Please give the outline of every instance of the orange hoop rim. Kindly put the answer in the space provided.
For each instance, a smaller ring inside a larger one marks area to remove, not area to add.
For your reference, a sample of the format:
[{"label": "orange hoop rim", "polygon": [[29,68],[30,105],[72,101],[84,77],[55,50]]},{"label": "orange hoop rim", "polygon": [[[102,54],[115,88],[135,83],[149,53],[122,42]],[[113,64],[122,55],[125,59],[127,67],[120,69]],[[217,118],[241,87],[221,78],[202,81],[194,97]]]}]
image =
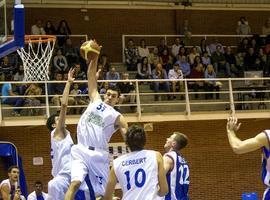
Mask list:
[{"label": "orange hoop rim", "polygon": [[25,42],[28,43],[40,43],[55,42],[56,38],[56,36],[52,35],[25,35]]}]

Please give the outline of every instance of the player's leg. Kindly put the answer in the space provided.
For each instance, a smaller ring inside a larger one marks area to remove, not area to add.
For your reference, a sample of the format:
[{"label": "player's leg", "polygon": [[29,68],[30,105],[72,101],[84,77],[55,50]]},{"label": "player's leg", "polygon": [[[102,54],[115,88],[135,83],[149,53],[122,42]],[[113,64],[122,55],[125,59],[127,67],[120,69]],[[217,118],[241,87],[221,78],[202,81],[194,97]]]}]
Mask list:
[{"label": "player's leg", "polygon": [[87,156],[85,153],[85,147],[80,146],[78,145],[74,145],[71,149],[71,183],[65,195],[65,200],[73,200],[75,196],[76,193],[80,187],[81,184],[84,180],[88,172],[88,168],[85,162],[87,160]]},{"label": "player's leg", "polygon": [[64,176],[56,176],[55,178],[50,181],[49,180],[48,187],[48,196],[47,200],[62,199],[64,199],[65,193],[67,191],[70,181],[70,177]]},{"label": "player's leg", "polygon": [[267,188],[264,193],[263,195],[263,199],[261,200],[269,200],[270,198],[270,188]]}]

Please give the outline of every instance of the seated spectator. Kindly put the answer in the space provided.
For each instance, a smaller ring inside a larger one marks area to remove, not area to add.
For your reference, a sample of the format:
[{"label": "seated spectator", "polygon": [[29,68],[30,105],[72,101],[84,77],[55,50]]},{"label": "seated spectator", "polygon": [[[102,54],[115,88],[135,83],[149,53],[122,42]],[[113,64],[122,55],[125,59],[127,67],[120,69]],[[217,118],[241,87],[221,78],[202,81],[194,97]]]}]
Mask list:
[{"label": "seated spectator", "polygon": [[265,22],[262,28],[262,34],[268,36],[266,35],[270,35],[270,18],[268,18]]},{"label": "seated spectator", "polygon": [[[57,111],[60,111],[60,97],[63,93],[64,88],[64,84],[62,83],[53,83],[49,84],[49,92],[48,90],[49,95],[53,95],[52,99],[51,97],[51,102],[55,105],[53,106],[58,106],[57,109]],[[57,72],[55,75],[54,80],[57,81],[63,81],[63,75],[61,73]],[[71,105],[70,103],[69,105]]]},{"label": "seated spectator", "polygon": [[85,72],[81,70],[81,65],[78,63],[76,63],[74,69],[75,70],[74,73],[74,78],[77,80],[86,80],[87,78],[86,73]]},{"label": "seated spectator", "polygon": [[12,78],[11,76],[7,76],[5,80],[7,81],[2,87],[2,96],[6,96],[2,99],[3,104],[6,104],[11,105],[15,107],[12,114],[15,116],[20,116],[21,108],[15,108],[18,107],[22,107],[24,104],[24,99],[20,97],[11,97],[14,96],[19,96],[14,93],[13,92],[11,83],[9,83],[7,82],[12,80]]},{"label": "seated spectator", "polygon": [[[108,72],[107,72],[106,76],[106,80],[120,80],[120,75],[118,71],[117,73],[115,67],[111,67],[110,71]],[[110,82],[109,85],[110,86],[116,85],[116,83],[114,82]]]},{"label": "seated spectator", "polygon": [[131,38],[128,42],[128,44],[126,48],[124,49],[126,65],[127,65],[127,70],[132,71],[136,70],[137,64],[139,60],[139,56],[138,49],[135,45],[133,40]]},{"label": "seated spectator", "polygon": [[71,36],[71,31],[68,24],[66,20],[61,20],[59,23],[58,27],[56,32],[58,36],[57,38],[58,44],[59,47],[63,47],[63,45],[64,45],[66,41],[69,36],[70,34]]},{"label": "seated spectator", "polygon": [[178,59],[179,61],[180,57],[185,56],[187,56],[186,49],[185,47],[180,47],[179,52],[176,58],[177,61]]},{"label": "seated spectator", "polygon": [[[132,82],[118,82],[117,85],[121,92],[120,101],[119,99],[119,104],[127,103],[134,104],[135,104],[135,88]],[[123,73],[122,76],[122,80],[129,80],[129,74],[127,73]],[[131,111],[134,111],[136,107],[137,106],[130,106]]]},{"label": "seated spectator", "polygon": [[149,57],[149,64],[151,65],[151,69],[154,69],[157,63],[162,63],[162,61],[159,55],[158,48],[156,47],[150,52]]},{"label": "seated spectator", "polygon": [[108,56],[106,54],[102,54],[99,58],[98,63],[98,67],[101,68],[102,72],[103,75],[104,73],[104,78],[102,79],[106,79],[105,78],[106,73],[110,70],[111,66],[110,61],[109,63]]},{"label": "seated spectator", "polygon": [[0,198],[1,196],[3,200],[25,200],[25,197],[21,195],[21,192],[19,186],[18,188],[19,174],[19,169],[17,166],[13,165],[14,166],[10,166],[8,170],[8,179],[3,180],[0,184]]},{"label": "seated spectator", "polygon": [[192,66],[194,63],[195,58],[196,56],[200,56],[201,55],[197,52],[197,48],[195,46],[193,47],[192,47],[188,56],[188,60],[190,65]]},{"label": "seated spectator", "polygon": [[248,22],[244,16],[242,16],[238,22],[236,32],[239,35],[247,35],[251,34],[251,29],[248,23]]},{"label": "seated spectator", "polygon": [[211,64],[211,58],[210,58],[208,53],[205,51],[205,53],[204,51],[202,55],[204,56],[201,57],[202,63],[205,69],[207,66],[207,65]]},{"label": "seated spectator", "polygon": [[241,70],[237,68],[235,55],[234,55],[230,46],[227,46],[225,50],[225,54],[224,54],[226,62],[228,63],[232,76],[233,75],[237,77],[239,77],[241,72]]},{"label": "seated spectator", "polygon": [[157,46],[158,50],[158,54],[160,57],[164,49],[168,49],[167,50],[169,53],[169,49],[167,45],[166,46],[166,42],[164,38],[161,38],[160,41],[159,45]]},{"label": "seated spectator", "polygon": [[257,40],[254,36],[253,38],[251,38],[250,42],[249,47],[252,47],[254,50],[255,54],[258,54],[260,46],[259,48],[259,46],[257,42]]},{"label": "seated spectator", "polygon": [[194,60],[194,62],[192,66],[192,69],[198,66],[198,65],[202,65],[200,66],[203,67],[202,60],[200,56],[196,56]]},{"label": "seated spectator", "polygon": [[167,72],[172,68],[173,62],[173,58],[165,48],[164,51],[163,51],[161,56],[160,56],[163,67],[166,71]]},{"label": "seated spectator", "polygon": [[[179,81],[179,80],[183,80],[183,74],[178,64],[174,64],[173,67],[173,69],[170,69],[168,74],[168,78],[174,81],[171,82],[172,86],[173,98],[176,99],[176,88],[178,85],[180,93],[181,92],[184,92],[184,85],[183,81]],[[184,99],[184,95],[182,93],[180,99]]]},{"label": "seated spectator", "polygon": [[[195,79],[204,79],[204,67],[201,65],[195,65],[197,66],[193,67],[192,72],[191,70],[190,78]],[[195,93],[195,99],[198,99],[199,95],[198,93],[197,93],[199,89],[204,88],[204,81],[200,80],[196,81],[189,81],[188,83],[194,91]],[[207,52],[206,54],[208,55]]]},{"label": "seated spectator", "polygon": [[252,71],[259,70],[263,70],[258,63],[256,63],[258,57],[257,56],[254,51],[254,48],[250,47],[248,50],[248,51],[244,57],[244,66],[246,71]]},{"label": "seated spectator", "polygon": [[206,42],[206,39],[202,39],[200,43],[200,46],[197,46],[198,52],[200,55],[203,55],[204,52],[207,52],[208,56],[211,56],[211,53],[209,48]]},{"label": "seated spectator", "polygon": [[13,78],[14,81],[24,81],[24,68],[22,64],[20,64],[19,67],[18,71],[16,72]]},{"label": "seated spectator", "polygon": [[52,22],[53,21],[48,20],[45,25],[44,29],[47,35],[55,35],[56,33],[55,27],[54,26]]},{"label": "seated spectator", "polygon": [[181,44],[181,42],[180,38],[175,38],[175,42],[172,46],[171,53],[174,58],[175,59],[176,59],[179,52],[180,47],[184,46]]},{"label": "seated spectator", "polygon": [[247,52],[248,52],[249,44],[249,38],[243,38],[239,45],[238,44],[237,52],[238,52],[244,53],[244,57]]},{"label": "seated spectator", "polygon": [[31,34],[34,35],[45,35],[46,33],[43,27],[42,21],[39,19],[36,21],[36,25],[35,23],[31,28]]},{"label": "seated spectator", "polygon": [[[212,55],[212,62],[215,70],[215,74],[219,75],[222,77],[226,76],[229,77],[231,76],[231,73],[229,65],[226,61],[224,54],[223,52],[222,54],[222,47],[219,45],[218,44],[216,50]],[[224,72],[224,75],[223,74]]]},{"label": "seated spectator", "polygon": [[137,65],[137,70],[136,79],[147,79],[151,78],[151,66],[149,62],[148,64],[148,59],[147,57],[143,57],[141,61],[141,63],[140,61]]},{"label": "seated spectator", "polygon": [[46,200],[48,198],[48,194],[44,192],[43,191],[43,185],[41,181],[36,181],[35,184],[35,190],[31,193],[28,195],[27,200]]},{"label": "seated spectator", "polygon": [[77,52],[77,49],[73,46],[72,41],[70,38],[67,38],[65,43],[63,47],[63,55],[66,57],[68,65],[71,65],[79,61],[79,56]]},{"label": "seated spectator", "polygon": [[140,42],[140,46],[138,48],[138,52],[140,59],[140,60],[144,57],[148,57],[149,55],[149,50],[147,46],[146,47],[146,43],[144,39],[141,39]]},{"label": "seated spectator", "polygon": [[223,45],[219,42],[218,38],[215,38],[213,42],[214,43],[209,44],[208,46],[210,53],[211,57],[212,55],[216,50],[218,45],[219,47],[220,45],[221,51],[223,54],[224,52]]},{"label": "seated spectator", "polygon": [[259,48],[259,49],[256,62],[256,63],[261,67],[259,68],[264,70],[264,74],[266,75],[268,73],[265,73],[266,71],[267,55],[264,53],[264,49],[263,48]]},{"label": "seated spectator", "polygon": [[[160,63],[159,62],[156,66],[156,68],[152,70],[152,78],[155,79],[168,79],[167,73],[165,69],[162,68],[162,64]],[[155,81],[152,83],[152,87],[157,94],[161,89],[162,89],[169,93],[170,91],[169,82],[167,81]],[[159,99],[159,95],[155,95],[155,101],[158,101]],[[167,97],[169,101],[171,98],[169,94],[168,93]]]},{"label": "seated spectator", "polygon": [[180,57],[180,61],[179,59],[175,64],[178,64],[179,65],[184,77],[184,78],[188,78],[190,74],[191,70],[190,65],[187,61],[186,58],[186,56],[184,56]]},{"label": "seated spectator", "polygon": [[0,68],[0,74],[1,72],[4,76],[4,77],[8,76],[12,76],[15,68],[15,66],[14,66],[10,63],[9,58],[8,56],[4,56],[1,61]]},{"label": "seated spectator", "polygon": [[244,56],[243,58],[244,53],[238,52],[235,57],[236,61],[236,65],[239,70],[240,68],[240,73],[241,71],[240,76],[244,75],[243,74],[244,68]]},{"label": "seated spectator", "polygon": [[[40,95],[42,94],[42,90],[41,87],[39,87],[37,83],[31,83],[29,87],[26,89],[25,94],[26,98],[25,99],[25,104],[30,107],[41,106],[40,97],[26,97],[29,96],[33,96]],[[30,116],[35,115],[39,115],[40,113],[40,109],[38,108],[32,108],[29,110],[29,114]]]},{"label": "seated spectator", "polygon": [[[219,99],[219,91],[221,86],[220,82],[218,82],[215,80],[205,80],[205,90],[208,92],[213,92],[215,89],[216,93],[216,99]],[[205,79],[214,79],[216,78],[216,74],[212,65],[208,65],[205,71],[205,76],[204,74]],[[206,93],[205,98],[208,99],[212,99],[213,97],[213,93]]]},{"label": "seated spectator", "polygon": [[[89,103],[81,96],[82,94],[82,90],[80,89],[80,85],[79,83],[75,83],[73,84],[73,88],[70,92],[71,95],[74,95],[69,97],[69,98],[73,98],[74,104],[75,106],[80,105],[85,105]],[[75,114],[79,114],[82,113],[83,108],[79,107],[78,107],[74,109],[75,111],[74,115]]]},{"label": "seated spectator", "polygon": [[63,54],[62,56],[62,50],[59,48],[57,51],[57,53],[55,57],[54,55],[53,62],[54,69],[52,70],[53,72],[64,73],[68,71],[68,63],[66,58]]}]

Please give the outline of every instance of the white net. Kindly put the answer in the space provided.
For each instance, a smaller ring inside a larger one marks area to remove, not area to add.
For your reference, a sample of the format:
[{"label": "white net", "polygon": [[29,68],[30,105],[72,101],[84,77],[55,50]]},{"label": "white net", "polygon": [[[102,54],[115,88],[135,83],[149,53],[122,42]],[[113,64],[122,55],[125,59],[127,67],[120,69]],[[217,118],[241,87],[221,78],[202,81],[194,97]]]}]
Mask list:
[{"label": "white net", "polygon": [[30,40],[26,43],[24,48],[18,49],[17,51],[21,58],[23,62],[25,79],[27,81],[40,81],[49,80],[49,67],[55,43],[55,39],[51,40],[45,40],[45,43],[44,40],[44,36],[41,37],[43,38],[35,38],[35,42],[31,42],[31,40]]}]

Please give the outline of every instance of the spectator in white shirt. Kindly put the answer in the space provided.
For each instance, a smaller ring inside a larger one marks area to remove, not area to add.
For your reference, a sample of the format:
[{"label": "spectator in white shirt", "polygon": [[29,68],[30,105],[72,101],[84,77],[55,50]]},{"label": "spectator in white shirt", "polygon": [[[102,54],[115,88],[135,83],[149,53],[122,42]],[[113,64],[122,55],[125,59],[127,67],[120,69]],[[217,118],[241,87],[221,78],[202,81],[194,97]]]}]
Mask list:
[{"label": "spectator in white shirt", "polygon": [[35,184],[35,189],[32,193],[31,192],[28,196],[27,200],[46,200],[48,196],[47,193],[43,192],[43,186],[42,182],[38,181],[36,181]]},{"label": "spectator in white shirt", "polygon": [[184,46],[182,44],[181,46],[180,38],[176,38],[175,40],[175,44],[172,45],[172,47],[171,52],[174,57],[175,58],[176,58],[179,52],[180,47]]},{"label": "spectator in white shirt", "polygon": [[31,28],[31,34],[34,35],[45,35],[46,33],[42,25],[42,21],[41,20],[37,20],[36,23],[37,24],[34,24]]},{"label": "spectator in white shirt", "polygon": [[149,55],[149,50],[147,46],[146,47],[146,43],[144,39],[141,39],[140,42],[140,46],[138,48],[139,55],[141,59],[144,57],[148,57]]},{"label": "spectator in white shirt", "polygon": [[[174,64],[173,67],[173,69],[170,69],[168,74],[168,78],[174,80],[170,83],[172,84],[173,98],[176,99],[176,86],[179,85],[179,89],[181,93],[182,92],[184,91],[184,86],[183,81],[178,81],[182,79],[183,79],[183,74],[180,68],[179,64]],[[184,95],[182,93],[181,95],[181,99],[184,99]]]}]

